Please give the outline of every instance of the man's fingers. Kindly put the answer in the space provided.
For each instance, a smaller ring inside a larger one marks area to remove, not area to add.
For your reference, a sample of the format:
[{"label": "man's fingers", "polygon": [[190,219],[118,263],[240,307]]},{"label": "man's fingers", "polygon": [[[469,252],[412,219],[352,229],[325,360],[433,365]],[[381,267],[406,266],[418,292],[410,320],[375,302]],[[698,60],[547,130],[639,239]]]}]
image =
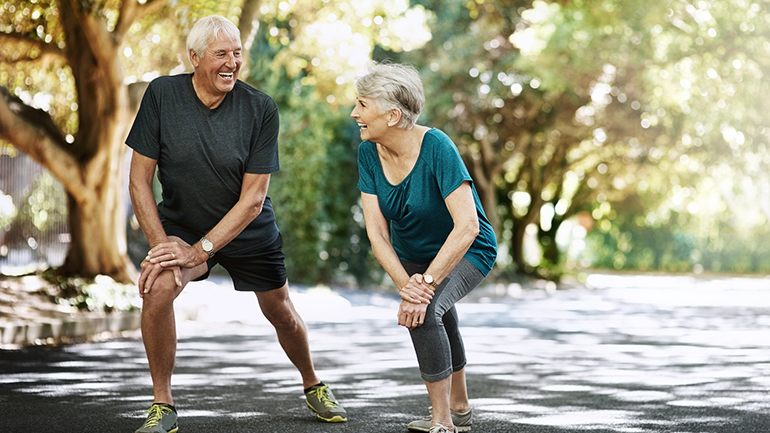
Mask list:
[{"label": "man's fingers", "polygon": [[181,270],[181,268],[177,267],[176,266],[173,270],[174,275],[175,279],[175,283],[177,287],[182,287]]}]

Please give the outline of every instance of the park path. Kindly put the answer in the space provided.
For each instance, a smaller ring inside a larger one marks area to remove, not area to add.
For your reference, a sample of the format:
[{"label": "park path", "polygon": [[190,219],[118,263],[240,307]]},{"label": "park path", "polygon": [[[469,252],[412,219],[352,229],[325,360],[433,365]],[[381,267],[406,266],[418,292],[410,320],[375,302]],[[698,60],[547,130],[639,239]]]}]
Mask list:
[{"label": "park path", "polygon": [[[770,431],[770,278],[701,279],[690,277],[591,275],[587,286],[566,290],[524,289],[514,284],[482,287],[458,305],[468,358],[469,391],[475,413],[474,433],[526,432],[691,432],[738,433]],[[385,294],[301,287],[293,292],[294,302],[310,328],[311,344],[318,371],[350,413],[350,422],[339,426],[316,423],[302,401],[299,376],[282,353],[271,328],[259,312],[253,295],[233,292],[227,284],[203,283],[188,287],[178,302],[179,343],[174,383],[182,433],[209,432],[406,432],[405,423],[422,415],[429,404],[406,330],[395,325],[396,297]],[[150,401],[150,385],[142,345],[137,334],[125,338],[59,347],[34,347],[0,352],[0,432],[133,432]]]}]

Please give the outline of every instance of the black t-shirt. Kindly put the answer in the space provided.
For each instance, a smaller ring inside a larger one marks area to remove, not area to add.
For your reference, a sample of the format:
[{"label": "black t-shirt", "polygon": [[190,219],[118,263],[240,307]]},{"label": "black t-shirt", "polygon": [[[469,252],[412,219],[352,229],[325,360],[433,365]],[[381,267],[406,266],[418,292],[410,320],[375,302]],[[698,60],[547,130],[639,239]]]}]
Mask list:
[{"label": "black t-shirt", "polygon": [[[279,117],[277,105],[269,96],[240,81],[233,88],[218,107],[209,110],[197,97],[192,82],[192,74],[159,77],[150,83],[144,95],[139,111],[126,141],[127,145],[144,156],[158,161],[158,175],[163,191],[158,210],[164,226],[174,223],[201,237],[212,229],[238,201],[245,173],[268,174],[279,170],[277,137],[279,130]],[[261,248],[275,241],[279,234],[269,196],[265,201],[261,214],[253,221],[232,241],[220,250],[228,255]]]}]

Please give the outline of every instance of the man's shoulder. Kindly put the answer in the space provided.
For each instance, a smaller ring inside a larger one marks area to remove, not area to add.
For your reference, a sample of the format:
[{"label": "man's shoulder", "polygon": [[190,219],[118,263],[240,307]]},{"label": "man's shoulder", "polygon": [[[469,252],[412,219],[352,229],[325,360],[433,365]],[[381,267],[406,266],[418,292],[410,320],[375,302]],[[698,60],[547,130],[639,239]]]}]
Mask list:
[{"label": "man's shoulder", "polygon": [[233,90],[239,94],[244,96],[253,103],[267,107],[277,107],[277,104],[271,96],[243,81],[237,80]]},{"label": "man's shoulder", "polygon": [[173,86],[183,85],[188,78],[189,74],[180,74],[178,75],[168,75],[162,76],[155,78],[151,81],[149,85],[154,88],[160,88],[164,87]]}]

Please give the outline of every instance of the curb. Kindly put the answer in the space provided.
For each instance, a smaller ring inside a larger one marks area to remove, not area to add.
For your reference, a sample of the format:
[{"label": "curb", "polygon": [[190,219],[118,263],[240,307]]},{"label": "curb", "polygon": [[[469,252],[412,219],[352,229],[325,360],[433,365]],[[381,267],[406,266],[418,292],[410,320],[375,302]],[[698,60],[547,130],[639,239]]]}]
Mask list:
[{"label": "curb", "polygon": [[7,346],[23,346],[45,344],[52,342],[57,342],[69,339],[84,339],[103,333],[115,333],[140,329],[141,321],[141,312],[136,312],[101,314],[92,314],[70,319],[50,319],[45,322],[33,322],[21,321],[0,323],[0,348]]}]

